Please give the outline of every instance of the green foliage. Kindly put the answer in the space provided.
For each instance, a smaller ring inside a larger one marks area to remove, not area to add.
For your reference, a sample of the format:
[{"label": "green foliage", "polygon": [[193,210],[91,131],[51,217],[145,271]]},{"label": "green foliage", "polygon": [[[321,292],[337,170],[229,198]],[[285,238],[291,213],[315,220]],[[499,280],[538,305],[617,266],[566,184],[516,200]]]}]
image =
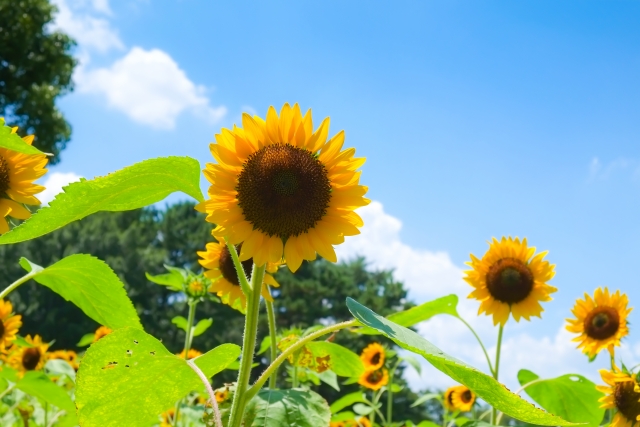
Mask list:
[{"label": "green foliage", "polygon": [[538,376],[529,370],[523,369],[518,372],[518,380],[522,386],[532,382],[537,381],[525,387],[525,392],[544,409],[561,417],[566,420],[578,423],[586,423],[590,427],[596,427],[600,425],[605,413],[605,409],[600,408],[599,399],[603,397],[602,393],[596,389],[596,384],[578,374],[568,374],[552,379],[539,380]]},{"label": "green foliage", "polygon": [[50,161],[54,165],[59,159],[59,154],[70,138],[71,128],[55,104],[56,98],[72,89],[72,78],[73,70],[77,62],[70,53],[76,42],[59,31],[51,31],[54,13],[56,9],[48,0],[0,0],[0,116],[4,115],[12,126],[19,126],[21,134],[36,134],[34,146],[55,155]]},{"label": "green foliage", "polygon": [[73,426],[77,423],[74,403],[65,390],[51,381],[48,376],[40,372],[32,371],[26,373],[23,378],[16,383],[17,388],[32,396],[36,397],[65,411],[66,411],[65,422],[71,422]]},{"label": "green foliage", "polygon": [[[171,407],[190,392],[202,388],[201,380],[184,360],[172,354],[155,338],[138,329],[132,328],[124,328],[113,332],[92,345],[86,352],[77,376],[76,404],[78,409],[78,418],[83,427],[99,426],[103,427],[116,426],[153,424],[161,413]],[[240,353],[240,347],[230,344],[212,350],[194,361],[208,378],[219,372],[236,359]]]},{"label": "green foliage", "polygon": [[349,297],[347,304],[356,319],[364,325],[374,328],[392,340],[398,345],[405,349],[421,355],[437,369],[449,376],[456,381],[467,386],[482,399],[499,410],[510,416],[523,421],[541,425],[557,426],[574,425],[572,423],[533,407],[527,402],[516,395],[510,392],[493,378],[448,355],[414,332],[378,315]]},{"label": "green foliage", "polygon": [[356,403],[366,403],[367,401],[365,397],[363,392],[357,391],[343,396],[339,399],[333,403],[332,403],[330,407],[331,413],[337,413],[348,407],[353,405]]},{"label": "green foliage", "polygon": [[4,119],[0,117],[0,147],[8,149],[17,152],[28,154],[43,154],[41,151],[23,141],[22,138],[15,133],[12,133],[11,128],[4,125]]},{"label": "green foliage", "polygon": [[39,237],[63,227],[68,224],[100,211],[125,211],[143,207],[160,201],[173,192],[181,191],[200,201],[204,200],[199,187],[200,177],[200,167],[197,161],[188,157],[166,157],[146,160],[105,176],[73,183],[64,188],[64,192],[56,196],[55,200],[51,202],[49,207],[40,208],[33,216],[18,227],[0,237],[0,244],[16,243]]},{"label": "green foliage", "polygon": [[339,376],[350,377],[358,377],[364,372],[364,366],[360,358],[352,351],[340,345],[331,342],[323,341],[315,341],[307,344],[306,348],[312,353],[314,358],[322,358],[329,356],[328,364],[329,368]]},{"label": "green foliage", "polygon": [[288,427],[292,426],[303,427],[311,427],[326,426],[330,423],[331,414],[327,402],[318,394],[310,390],[294,389],[287,390],[261,390],[248,404],[245,412],[245,427]]},{"label": "green foliage", "polygon": [[22,257],[21,264],[35,281],[49,288],[67,300],[79,307],[86,315],[102,325],[115,329],[127,326],[142,328],[140,321],[133,306],[124,289],[123,284],[107,264],[89,255],[80,254],[69,256],[46,268],[39,267]]}]

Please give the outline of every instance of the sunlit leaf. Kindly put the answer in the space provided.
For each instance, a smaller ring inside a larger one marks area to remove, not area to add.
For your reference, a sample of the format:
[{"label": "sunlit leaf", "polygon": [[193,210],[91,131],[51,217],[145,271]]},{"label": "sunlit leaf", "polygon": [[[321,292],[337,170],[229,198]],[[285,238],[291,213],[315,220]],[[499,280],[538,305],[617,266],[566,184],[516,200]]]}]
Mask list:
[{"label": "sunlit leaf", "polygon": [[350,350],[338,344],[326,341],[316,341],[306,344],[306,348],[312,353],[315,358],[324,358],[329,356],[328,363],[329,368],[339,376],[350,377],[358,377],[364,372],[364,366],[360,357]]},{"label": "sunlit leaf", "polygon": [[356,319],[364,325],[375,329],[392,340],[398,345],[405,349],[421,355],[436,368],[458,382],[467,386],[482,399],[499,410],[510,416],[519,420],[539,425],[562,426],[574,424],[535,407],[518,396],[510,392],[501,384],[491,377],[448,355],[418,334],[379,315],[350,298],[347,298],[347,306]]},{"label": "sunlit leaf", "polygon": [[346,395],[342,397],[336,401],[332,404],[331,403],[330,409],[332,413],[336,413],[356,403],[366,403],[366,399],[364,395],[361,391],[357,391],[359,392],[354,392]]},{"label": "sunlit leaf", "polygon": [[310,390],[295,389],[285,390],[270,390],[266,389],[259,392],[247,405],[245,412],[245,427],[311,427],[328,426],[331,418],[331,414],[327,402],[318,394]]},{"label": "sunlit leaf", "polygon": [[442,396],[440,394],[434,393],[429,393],[421,396],[417,399],[416,400],[411,406],[412,407],[418,406],[432,399],[441,400]]},{"label": "sunlit leaf", "polygon": [[36,397],[66,412],[65,418],[73,420],[77,424],[75,409],[75,405],[65,390],[54,383],[42,372],[30,371],[25,374],[23,378],[16,383],[16,387],[29,395]]},{"label": "sunlit leaf", "polygon": [[341,391],[337,380],[337,376],[336,373],[330,370],[328,370],[320,373],[315,373],[320,380],[326,384],[330,386],[337,391]]},{"label": "sunlit leaf", "polygon": [[150,281],[157,284],[161,285],[166,286],[175,291],[183,291],[183,285],[186,279],[186,274],[182,269],[174,268],[164,265],[170,271],[167,273],[156,275],[152,275],[148,273],[145,273],[146,278]]},{"label": "sunlit leaf", "polygon": [[31,218],[12,230],[0,236],[0,244],[16,243],[39,237],[99,211],[124,211],[140,208],[160,201],[172,193],[179,191],[184,192],[199,201],[204,200],[200,188],[200,166],[197,161],[188,157],[166,157],[146,160],[105,176],[69,184],[47,207],[39,209]]},{"label": "sunlit leaf", "polygon": [[207,318],[209,319],[203,319],[199,321],[193,329],[193,338],[202,334],[213,324],[213,319],[211,318]]},{"label": "sunlit leaf", "polygon": [[418,361],[417,360],[417,359],[410,355],[405,355],[401,357],[402,360],[406,362],[414,368],[419,375],[421,375],[422,371],[422,367]]},{"label": "sunlit leaf", "polygon": [[182,316],[175,316],[175,317],[171,319],[171,322],[176,325],[179,329],[186,331],[188,327],[188,322],[186,318]]},{"label": "sunlit leaf", "polygon": [[46,154],[31,145],[27,144],[20,136],[15,133],[12,133],[11,127],[5,126],[4,118],[0,118],[0,147],[8,149],[13,151],[22,153],[27,154]]},{"label": "sunlit leaf", "polygon": [[76,345],[78,347],[85,347],[89,345],[93,342],[95,338],[95,334],[93,333],[89,333],[84,335],[83,335],[79,341]]}]

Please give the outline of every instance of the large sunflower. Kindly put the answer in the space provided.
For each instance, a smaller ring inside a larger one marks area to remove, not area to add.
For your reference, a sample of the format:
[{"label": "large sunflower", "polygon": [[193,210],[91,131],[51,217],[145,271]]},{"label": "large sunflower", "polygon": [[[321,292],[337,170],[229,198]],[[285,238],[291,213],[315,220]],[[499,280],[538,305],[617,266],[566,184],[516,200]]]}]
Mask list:
[{"label": "large sunflower", "polygon": [[6,349],[10,347],[17,337],[17,333],[22,324],[20,315],[14,315],[12,305],[10,301],[0,300],[0,353],[6,353]]},{"label": "large sunflower", "polygon": [[[29,218],[31,214],[22,204],[37,205],[41,203],[34,195],[43,191],[45,187],[32,183],[47,172],[44,168],[48,160],[45,155],[30,155],[9,150],[5,148],[0,148],[0,234],[9,231],[9,225],[5,218],[7,216],[23,220]],[[21,138],[29,145],[33,143],[34,135]],[[16,132],[18,128],[13,128],[12,133]]]},{"label": "large sunflower", "polygon": [[481,259],[476,258],[472,253],[470,262],[466,263],[473,268],[465,272],[465,281],[475,288],[468,297],[481,301],[479,313],[493,314],[494,325],[507,323],[510,312],[517,322],[522,318],[529,320],[531,316],[539,316],[543,309],[539,302],[552,300],[549,295],[558,289],[545,283],[555,276],[554,266],[543,260],[547,252],[543,252],[535,255],[535,247],[528,247],[526,238],[522,240],[504,237],[499,241],[494,238],[489,244],[489,249]]},{"label": "large sunflower", "polygon": [[609,427],[632,427],[636,425],[636,421],[640,421],[640,397],[639,386],[635,375],[623,372],[622,373],[615,365],[611,371],[604,369],[600,370],[601,377],[608,386],[598,386],[597,389],[606,395],[599,400],[602,403],[601,408],[618,410]]},{"label": "large sunflower", "polygon": [[384,365],[385,357],[385,352],[384,347],[378,343],[371,343],[363,350],[360,356],[366,370],[376,370],[380,368]]},{"label": "large sunflower", "polygon": [[269,108],[266,119],[244,113],[242,117],[243,128],[223,129],[210,149],[218,164],[208,163],[204,172],[211,185],[209,191],[210,199],[198,205],[198,210],[208,213],[207,220],[217,225],[213,233],[215,237],[228,237],[232,244],[244,243],[240,255],[242,261],[252,258],[259,265],[269,262],[278,262],[284,257],[291,271],[297,271],[303,259],[314,260],[317,253],[329,261],[336,262],[336,255],[332,245],[343,243],[345,236],[356,235],[363,224],[362,219],[352,210],[370,203],[364,196],[368,188],[359,184],[360,172],[356,171],[365,162],[364,158],[354,158],[355,148],[342,150],[345,137],[343,130],[327,141],[330,125],[327,117],[314,132],[310,109],[303,117],[298,105],[284,104],[279,116],[273,107]]},{"label": "large sunflower", "polygon": [[[221,299],[223,303],[227,304],[236,309],[244,312],[246,305],[246,297],[242,291],[235,266],[224,238],[219,237],[219,243],[214,242],[206,244],[206,251],[197,252],[202,259],[198,260],[202,266],[207,269],[204,276],[211,280],[209,291],[218,295]],[[262,296],[266,299],[271,301],[272,299],[266,285],[270,285],[276,287],[280,286],[271,274],[277,271],[279,263],[275,262],[269,262],[263,279]],[[253,258],[241,262],[247,278],[250,278],[253,267]],[[239,245],[235,250],[241,250],[243,245]]]},{"label": "large sunflower", "polygon": [[28,371],[41,370],[44,366],[48,358],[47,352],[50,344],[44,343],[39,335],[36,335],[32,338],[29,334],[24,338],[32,347],[23,347],[14,345],[7,358],[7,364],[12,368],[18,371],[19,375],[24,375],[24,373]]},{"label": "large sunflower", "polygon": [[469,412],[472,408],[476,398],[474,393],[470,389],[463,385],[461,385],[454,388],[453,392],[451,393],[450,400],[451,404],[455,410],[463,412]]},{"label": "large sunflower", "polygon": [[619,290],[614,294],[610,294],[608,288],[597,288],[592,299],[586,292],[584,300],[578,299],[572,311],[576,318],[566,320],[570,323],[565,327],[568,331],[581,334],[572,340],[581,343],[577,346],[590,357],[594,357],[602,350],[606,348],[613,356],[614,346],[619,346],[622,338],[629,333],[627,318],[633,308],[627,308],[628,299],[626,294],[621,294]]},{"label": "large sunflower", "polygon": [[375,391],[388,384],[389,377],[387,369],[383,369],[373,370],[366,370],[360,377],[358,381],[359,384],[367,388]]}]

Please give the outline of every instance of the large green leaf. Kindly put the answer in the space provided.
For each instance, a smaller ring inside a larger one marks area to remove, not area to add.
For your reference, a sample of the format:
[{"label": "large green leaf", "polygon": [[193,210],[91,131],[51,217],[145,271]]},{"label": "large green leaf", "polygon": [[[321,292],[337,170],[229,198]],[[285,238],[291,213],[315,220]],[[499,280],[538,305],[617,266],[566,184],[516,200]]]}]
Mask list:
[{"label": "large green leaf", "polygon": [[200,201],[204,200],[199,186],[200,180],[200,164],[190,157],[166,157],[146,160],[105,176],[69,184],[47,207],[41,208],[29,219],[19,226],[0,237],[0,244],[16,243],[39,237],[99,211],[124,211],[140,208],[160,201],[173,192],[181,191]]},{"label": "large green leaf", "polygon": [[24,142],[21,137],[14,133],[12,133],[11,127],[4,126],[4,119],[0,117],[0,147],[8,149],[13,151],[22,153],[27,154],[45,154],[36,148]]},{"label": "large green leaf", "polygon": [[521,385],[537,381],[525,388],[525,392],[537,403],[543,408],[567,420],[575,422],[586,423],[590,426],[596,427],[600,425],[606,410],[601,408],[598,400],[604,395],[596,389],[596,384],[582,376],[575,374],[568,374],[552,379],[540,380],[536,374],[528,370],[519,370],[518,379]]},{"label": "large green leaf", "polygon": [[344,396],[339,399],[333,403],[330,407],[331,413],[335,414],[352,405],[356,403],[366,403],[367,400],[363,392],[359,391],[358,392],[354,392]]},{"label": "large green leaf", "polygon": [[30,371],[25,374],[23,378],[16,383],[17,388],[30,395],[36,397],[65,411],[66,413],[64,418],[69,422],[72,420],[77,424],[75,409],[75,405],[65,390],[54,383],[42,372]]},{"label": "large green leaf", "polygon": [[318,394],[310,390],[291,389],[289,390],[262,390],[249,402],[245,411],[245,427],[310,427],[329,426],[331,415],[327,402]]},{"label": "large green leaf", "polygon": [[573,425],[573,423],[534,407],[523,399],[507,390],[504,386],[491,377],[464,363],[448,355],[418,334],[379,315],[350,298],[347,298],[347,306],[356,319],[366,326],[376,329],[395,342],[399,346],[422,356],[436,368],[458,382],[467,386],[481,398],[497,409],[514,418],[533,424],[555,426]]},{"label": "large green leaf", "polygon": [[350,377],[358,377],[364,372],[364,366],[359,356],[350,350],[340,345],[331,342],[323,341],[317,341],[306,344],[306,348],[317,358],[323,358],[329,355],[328,364],[329,368],[339,376]]},{"label": "large green leaf", "polygon": [[[199,377],[187,364],[185,360],[170,353],[158,340],[139,329],[131,328],[122,328],[104,337],[88,349],[81,363],[77,378],[76,402],[80,424],[84,427],[113,427],[150,425],[157,421],[158,415],[172,406],[191,391],[201,389],[202,385]],[[196,365],[209,377],[223,369],[240,355],[240,348],[232,344],[226,344],[210,351],[195,360]]]},{"label": "large green leaf", "polygon": [[131,301],[124,290],[124,285],[107,264],[98,259],[86,254],[76,254],[65,258],[46,268],[41,267],[23,258],[20,260],[20,264],[30,273],[35,281],[49,288],[77,306],[89,317],[102,325],[115,329],[127,326],[142,328],[138,315]]},{"label": "large green leaf", "polygon": [[[404,311],[390,315],[386,318],[401,326],[409,327],[427,320],[436,315],[441,314],[448,314],[459,318],[457,311],[458,295],[451,294],[422,304]],[[364,327],[355,331],[358,333],[372,335],[376,335],[381,333],[372,328]]]}]

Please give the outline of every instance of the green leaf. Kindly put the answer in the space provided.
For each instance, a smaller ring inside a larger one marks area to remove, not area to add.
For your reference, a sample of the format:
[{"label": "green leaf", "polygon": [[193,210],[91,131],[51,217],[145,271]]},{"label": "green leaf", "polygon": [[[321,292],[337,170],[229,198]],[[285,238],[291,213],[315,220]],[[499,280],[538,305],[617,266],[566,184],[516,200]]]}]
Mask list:
[{"label": "green leaf", "polygon": [[[367,405],[360,403],[356,403],[353,407],[353,411],[357,414],[361,416],[365,416],[369,414],[374,411],[375,408],[373,408],[367,404]],[[377,408],[381,407],[378,403]]]},{"label": "green leaf", "polygon": [[344,396],[339,399],[333,403],[330,407],[331,413],[336,413],[356,403],[366,403],[367,401],[364,395],[361,391],[357,391],[359,392],[354,392]]},{"label": "green leaf", "polygon": [[180,329],[186,331],[188,327],[188,323],[187,319],[182,316],[176,316],[170,321],[174,324]]},{"label": "green leaf", "polygon": [[256,354],[256,355],[260,355],[266,352],[271,346],[271,337],[269,336],[265,336],[267,337],[264,337]]},{"label": "green leaf", "polygon": [[434,399],[441,400],[442,396],[440,394],[434,393],[429,393],[419,397],[411,406],[412,407],[418,406],[432,399]]},{"label": "green leaf", "polygon": [[[448,314],[459,318],[457,311],[458,295],[452,294],[422,304],[404,311],[389,315],[387,319],[401,326],[409,327],[427,320],[436,315],[441,314]],[[380,334],[374,329],[365,327],[354,331],[361,334],[374,335]]]},{"label": "green leaf", "polygon": [[562,426],[574,424],[554,415],[547,413],[540,409],[536,408],[518,396],[510,392],[501,384],[491,377],[460,361],[448,355],[418,334],[387,319],[378,315],[350,298],[347,298],[347,306],[356,319],[364,325],[375,329],[392,340],[398,345],[405,349],[421,355],[436,368],[458,382],[465,385],[489,404],[508,415],[519,420],[539,425]]},{"label": "green leaf", "polygon": [[35,347],[34,346],[34,345],[30,343],[23,337],[17,334],[14,344],[20,347],[29,348]]},{"label": "green leaf", "polygon": [[54,383],[42,372],[30,371],[25,374],[23,378],[16,383],[16,387],[29,395],[36,397],[48,403],[53,405],[66,412],[65,418],[69,417],[77,423],[74,403],[64,389],[58,386]]},{"label": "green leaf", "polygon": [[186,278],[182,272],[178,269],[170,269],[168,273],[156,275],[155,276],[148,273],[145,273],[146,278],[150,281],[157,284],[161,285],[166,286],[175,291],[182,291],[184,282],[185,282]]},{"label": "green leaf", "polygon": [[331,415],[327,402],[318,394],[309,390],[291,389],[289,390],[262,390],[248,403],[245,412],[245,427],[308,427],[329,426]]},{"label": "green leaf", "polygon": [[421,375],[421,368],[422,368],[419,362],[413,356],[409,355],[404,356],[400,359],[406,362],[414,368],[419,375]]},{"label": "green leaf", "polygon": [[68,224],[100,211],[124,211],[140,208],[160,201],[172,193],[179,191],[186,193],[199,201],[204,200],[200,188],[200,166],[197,161],[188,157],[166,157],[146,160],[105,176],[69,184],[47,207],[39,209],[31,218],[12,230],[0,236],[0,244],[16,243],[36,238],[58,229]]},{"label": "green leaf", "polygon": [[49,288],[77,306],[89,317],[102,325],[115,329],[127,326],[142,328],[136,311],[126,293],[122,282],[106,263],[89,255],[83,254],[75,254],[67,257],[44,269],[26,260],[32,268],[33,280]]},{"label": "green leaf", "polygon": [[13,151],[22,153],[27,154],[39,155],[46,154],[31,145],[27,144],[20,136],[15,133],[11,133],[12,131],[10,127],[4,125],[4,119],[0,117],[0,147],[8,149]]},{"label": "green leaf", "polygon": [[343,412],[332,415],[331,422],[337,421],[351,421],[355,419],[356,418],[356,414],[350,411],[346,411],[344,412]]},{"label": "green leaf", "polygon": [[319,373],[314,373],[321,381],[330,386],[337,391],[341,391],[337,380],[337,376],[336,373],[330,370],[329,370]]},{"label": "green leaf", "polygon": [[[76,402],[80,424],[84,427],[112,427],[150,425],[155,423],[159,414],[173,406],[176,402],[192,391],[202,389],[202,384],[199,377],[185,361],[169,352],[157,339],[136,328],[122,328],[111,333],[92,345],[84,355],[77,377]],[[238,345],[226,344],[210,351],[195,360],[195,364],[209,377],[213,375],[237,358],[239,351]]]},{"label": "green leaf", "polygon": [[330,369],[338,375],[346,377],[358,377],[364,372],[364,366],[359,356],[350,350],[340,345],[326,341],[317,341],[306,344],[306,348],[316,357],[323,357],[330,356],[328,364]]},{"label": "green leaf", "polygon": [[85,347],[93,343],[93,342],[95,338],[95,334],[93,333],[89,333],[84,335],[83,335],[80,340],[76,345],[78,347]]},{"label": "green leaf", "polygon": [[[586,423],[590,426],[597,427],[603,419],[606,409],[601,409],[598,401],[604,395],[596,389],[596,384],[578,374],[568,374],[552,379],[541,380],[526,387],[524,391],[537,403],[544,409],[569,421]],[[518,380],[522,386],[540,379],[536,374],[528,370],[523,369],[518,372]]]},{"label": "green leaf", "polygon": [[75,382],[76,372],[72,366],[66,361],[61,359],[53,359],[47,361],[45,367],[45,372],[49,374],[58,375],[67,375],[71,380]]},{"label": "green leaf", "polygon": [[193,337],[199,336],[200,335],[204,333],[213,323],[213,318],[208,318],[210,319],[203,319],[199,321],[193,329]]}]

